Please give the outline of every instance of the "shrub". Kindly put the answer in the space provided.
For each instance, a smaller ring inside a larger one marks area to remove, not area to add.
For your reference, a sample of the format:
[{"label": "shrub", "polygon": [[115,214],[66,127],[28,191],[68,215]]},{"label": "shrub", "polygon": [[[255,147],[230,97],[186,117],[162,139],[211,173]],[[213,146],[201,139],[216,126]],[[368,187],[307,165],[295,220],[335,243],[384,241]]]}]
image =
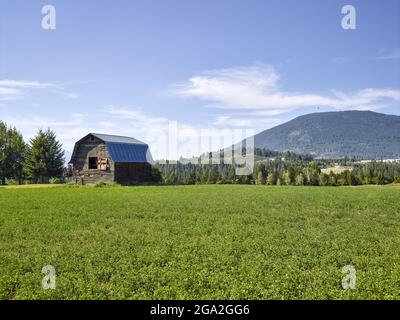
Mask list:
[{"label": "shrub", "polygon": [[120,186],[119,184],[115,183],[107,183],[103,181],[99,181],[93,186],[96,188],[112,187],[116,187]]},{"label": "shrub", "polygon": [[49,179],[49,183],[52,184],[59,184],[61,183],[61,179],[54,177],[53,177]]},{"label": "shrub", "polygon": [[94,187],[99,188],[107,187],[109,185],[103,181],[98,181],[94,186]]}]

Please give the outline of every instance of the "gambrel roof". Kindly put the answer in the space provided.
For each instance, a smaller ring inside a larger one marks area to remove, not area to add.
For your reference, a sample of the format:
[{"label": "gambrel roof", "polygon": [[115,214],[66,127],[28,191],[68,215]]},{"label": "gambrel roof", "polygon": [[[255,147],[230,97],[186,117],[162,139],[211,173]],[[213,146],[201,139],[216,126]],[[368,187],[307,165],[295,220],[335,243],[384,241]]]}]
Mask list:
[{"label": "gambrel roof", "polygon": [[130,137],[111,135],[94,133],[90,133],[90,134],[107,143],[118,143],[135,144],[139,144],[146,145],[145,143],[136,139]]},{"label": "gambrel roof", "polygon": [[120,163],[152,163],[153,161],[148,145],[143,142],[133,138],[129,137],[102,134],[94,133],[90,133],[76,143],[74,149],[71,159],[70,164],[74,160],[77,148],[80,142],[90,136],[93,136],[103,141],[106,145],[111,158],[113,162]]}]

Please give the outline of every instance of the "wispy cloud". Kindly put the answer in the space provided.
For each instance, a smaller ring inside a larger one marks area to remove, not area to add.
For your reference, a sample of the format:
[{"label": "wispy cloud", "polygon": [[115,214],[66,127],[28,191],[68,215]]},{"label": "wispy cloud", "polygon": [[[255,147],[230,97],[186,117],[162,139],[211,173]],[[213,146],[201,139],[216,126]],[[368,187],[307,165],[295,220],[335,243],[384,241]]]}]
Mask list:
[{"label": "wispy cloud", "polygon": [[387,54],[374,57],[369,58],[368,60],[389,60],[400,59],[400,53],[396,53],[392,54]]},{"label": "wispy cloud", "polygon": [[348,93],[333,90],[331,95],[323,95],[316,93],[292,92],[281,89],[279,85],[280,76],[273,67],[261,64],[251,66],[214,70],[203,72],[189,79],[186,83],[176,86],[173,90],[173,94],[182,97],[194,97],[211,103],[210,107],[222,109],[259,110],[272,116],[282,114],[305,107],[329,107],[342,110],[349,109],[365,110],[374,109],[384,106],[386,102],[400,101],[400,90],[368,88]]},{"label": "wispy cloud", "polygon": [[45,129],[49,128],[72,127],[81,125],[86,117],[84,114],[77,114],[72,115],[70,120],[60,121],[62,120],[57,120],[52,118],[48,118],[40,116],[24,117],[24,116],[8,118],[4,119],[8,122],[17,123],[19,127],[30,128],[36,128],[36,129],[40,128]]},{"label": "wispy cloud", "polygon": [[56,88],[61,89],[62,87],[52,83],[41,82],[37,81],[26,81],[6,80],[0,80],[0,87],[24,88],[29,89],[37,89],[52,88]]},{"label": "wispy cloud", "polygon": [[44,82],[36,81],[14,80],[6,80],[0,80],[0,100],[6,101],[13,100],[21,99],[28,91],[33,90],[50,90],[55,92],[68,99],[76,99],[80,96],[76,93],[67,91],[63,86],[56,83]]},{"label": "wispy cloud", "polygon": [[263,128],[267,127],[281,123],[281,120],[276,118],[260,117],[244,117],[236,116],[224,115],[222,116],[217,116],[213,124],[219,127],[237,127],[244,128],[263,127]]},{"label": "wispy cloud", "polygon": [[107,113],[115,118],[119,119],[132,120],[144,127],[160,125],[167,125],[169,121],[167,118],[161,117],[152,117],[147,115],[139,110],[133,110],[129,108],[124,107],[112,106],[108,106],[106,109]]}]

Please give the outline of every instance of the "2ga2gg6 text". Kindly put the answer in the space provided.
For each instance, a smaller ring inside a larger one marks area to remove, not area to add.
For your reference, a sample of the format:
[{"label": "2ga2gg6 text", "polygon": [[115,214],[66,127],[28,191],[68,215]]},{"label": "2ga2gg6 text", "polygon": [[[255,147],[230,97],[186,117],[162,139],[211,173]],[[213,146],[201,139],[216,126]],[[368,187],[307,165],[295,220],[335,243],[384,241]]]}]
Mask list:
[{"label": "2ga2gg6 text", "polygon": [[248,315],[250,311],[249,306],[247,305],[195,305],[194,312],[195,315]]}]

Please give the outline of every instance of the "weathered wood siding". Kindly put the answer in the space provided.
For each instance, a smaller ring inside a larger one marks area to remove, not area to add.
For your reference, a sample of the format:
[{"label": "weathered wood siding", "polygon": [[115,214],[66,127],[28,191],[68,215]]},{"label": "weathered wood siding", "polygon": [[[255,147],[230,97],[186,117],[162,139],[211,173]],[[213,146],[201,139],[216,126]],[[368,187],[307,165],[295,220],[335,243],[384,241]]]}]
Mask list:
[{"label": "weathered wood siding", "polygon": [[[115,165],[110,156],[107,147],[104,142],[95,137],[87,137],[87,138],[77,143],[76,155],[73,164],[73,168],[76,173],[76,179],[78,183],[87,184],[93,184],[99,181],[103,181],[107,183],[111,183],[115,181],[114,180]],[[99,169],[89,169],[89,157],[105,158],[109,158],[109,168],[106,172]]]},{"label": "weathered wood siding", "polygon": [[144,163],[115,163],[115,181],[120,184],[129,184],[144,183],[151,182],[152,173],[152,169],[150,164]]}]

